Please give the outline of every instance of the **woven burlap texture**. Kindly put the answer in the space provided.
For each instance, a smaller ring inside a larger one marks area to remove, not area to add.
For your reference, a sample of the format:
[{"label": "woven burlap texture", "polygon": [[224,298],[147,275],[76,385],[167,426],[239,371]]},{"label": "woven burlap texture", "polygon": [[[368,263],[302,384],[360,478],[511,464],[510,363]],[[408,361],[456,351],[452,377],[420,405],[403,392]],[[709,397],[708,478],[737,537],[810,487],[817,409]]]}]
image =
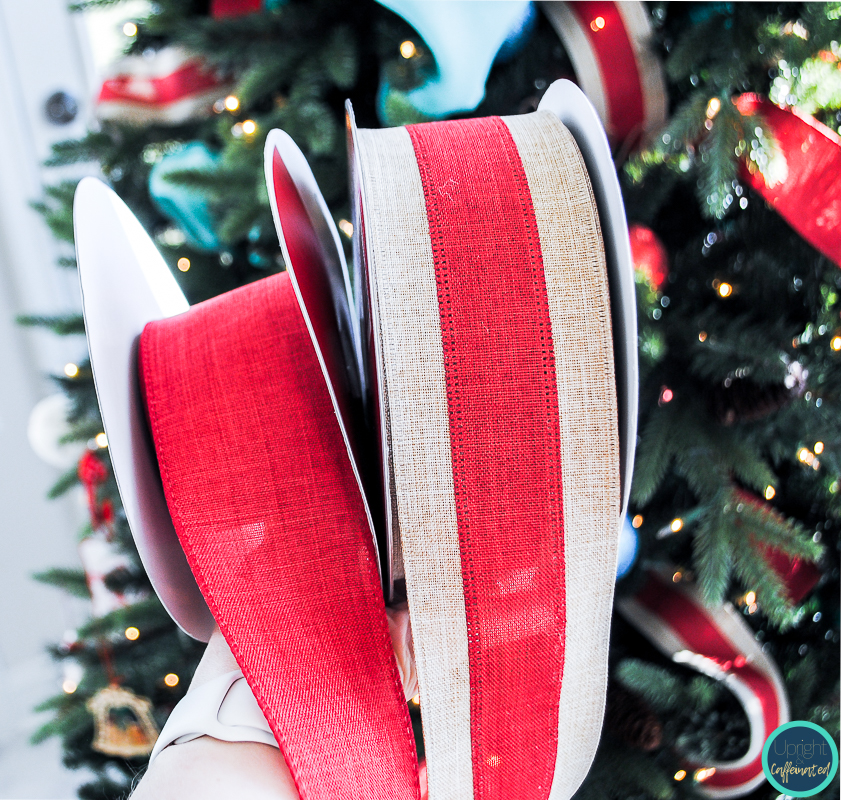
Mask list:
[{"label": "woven burlap texture", "polygon": [[[436,284],[422,187],[412,144],[405,128],[377,131],[359,130],[359,146],[371,291],[378,310],[380,346],[383,359],[390,420],[391,449],[402,547],[424,721],[424,735],[431,798],[472,798],[469,661],[459,545],[450,454],[450,441]],[[395,324],[391,315],[403,311],[403,324]],[[382,331],[383,325],[393,329],[388,335]]]},{"label": "woven burlap texture", "polygon": [[[571,134],[550,111],[505,118],[520,152],[528,179],[542,246],[555,353],[562,431],[567,604],[566,652],[559,712],[561,739],[551,799],[560,800],[571,796],[587,773],[600,737],[604,705],[611,613],[616,570],[620,504],[618,420],[607,274],[599,219],[583,160]],[[563,735],[574,725],[575,736]]]},{"label": "woven burlap texture", "polygon": [[[470,728],[470,680],[464,598],[453,487],[445,379],[435,269],[422,187],[411,139],[404,129],[358,132],[372,290],[378,310],[378,327],[387,395],[393,475],[415,642],[432,800],[473,798]],[[505,120],[517,145],[528,180],[541,240],[551,317],[563,442],[563,479],[567,609],[566,654],[559,712],[561,738],[551,798],[569,797],[585,775],[595,748],[601,723],[619,508],[618,438],[607,281],[601,235],[589,182],[574,140],[554,116],[544,112]],[[576,735],[568,738],[569,725],[575,725]]]},{"label": "woven burlap texture", "polygon": [[196,580],[284,754],[302,800],[418,798],[414,743],[388,629],[373,544],[362,501],[324,380],[287,272],[264,279],[192,307],[185,314],[149,323],[142,334],[138,361],[146,390],[147,409],[169,510]]}]

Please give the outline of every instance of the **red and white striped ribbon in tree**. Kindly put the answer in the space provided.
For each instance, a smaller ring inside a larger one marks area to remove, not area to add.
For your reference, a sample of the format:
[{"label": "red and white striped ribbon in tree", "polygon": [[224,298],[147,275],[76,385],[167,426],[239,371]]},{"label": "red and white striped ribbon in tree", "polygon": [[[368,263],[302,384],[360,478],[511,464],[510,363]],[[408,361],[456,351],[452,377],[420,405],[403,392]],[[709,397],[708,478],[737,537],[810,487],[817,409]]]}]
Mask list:
[{"label": "red and white striped ribbon in tree", "polygon": [[661,651],[677,663],[683,664],[724,683],[734,694],[744,708],[750,725],[750,741],[748,750],[741,758],[727,762],[700,760],[687,755],[686,767],[688,771],[704,770],[698,789],[712,798],[730,798],[741,797],[753,791],[765,781],[761,758],[763,745],[772,731],[789,720],[789,707],[784,685],[776,665],[762,650],[752,631],[729,603],[711,609],[705,605],[697,589],[682,582],[673,582],[673,570],[649,571],[646,584],[635,596],[617,602],[617,610]]},{"label": "red and white striped ribbon in tree", "polygon": [[612,143],[616,146],[628,147],[634,145],[645,133],[655,133],[666,121],[667,100],[664,76],[659,61],[651,49],[652,31],[647,10],[642,2],[605,2],[601,0],[587,0],[582,2],[542,2],[541,7],[554,27],[572,62],[577,82],[595,107]]},{"label": "red and white striped ribbon in tree", "polygon": [[102,85],[96,101],[96,114],[100,119],[113,119],[139,124],[161,123],[178,124],[198,116],[211,114],[214,101],[223,96],[231,85],[231,81],[199,58],[177,47],[165,47],[150,57],[139,55],[126,56],[116,63]]}]

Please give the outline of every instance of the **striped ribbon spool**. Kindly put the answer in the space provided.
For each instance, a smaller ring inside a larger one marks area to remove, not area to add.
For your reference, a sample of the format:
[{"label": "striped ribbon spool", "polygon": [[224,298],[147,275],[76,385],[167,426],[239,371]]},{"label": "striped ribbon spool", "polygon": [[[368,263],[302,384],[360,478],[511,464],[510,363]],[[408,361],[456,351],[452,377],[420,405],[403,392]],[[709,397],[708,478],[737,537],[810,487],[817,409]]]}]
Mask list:
[{"label": "striped ribbon spool", "polygon": [[[601,730],[620,505],[619,437],[608,287],[600,224],[586,169],[574,139],[554,114],[542,111],[525,116],[436,123],[377,131],[352,129],[367,269],[387,476],[400,540],[394,558],[402,549],[420,687],[430,799],[568,797],[577,789],[591,763]],[[576,737],[559,735],[574,724]]]}]

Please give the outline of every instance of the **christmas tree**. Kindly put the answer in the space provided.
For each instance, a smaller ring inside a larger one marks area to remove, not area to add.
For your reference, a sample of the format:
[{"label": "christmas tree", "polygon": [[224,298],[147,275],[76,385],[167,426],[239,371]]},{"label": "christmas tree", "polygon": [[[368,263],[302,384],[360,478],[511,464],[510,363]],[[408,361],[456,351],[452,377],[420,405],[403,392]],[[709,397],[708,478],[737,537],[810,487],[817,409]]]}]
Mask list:
[{"label": "christmas tree", "polygon": [[[614,624],[607,709],[601,747],[579,797],[695,798],[748,750],[753,720],[728,687],[751,658],[694,660],[664,651],[633,613],[658,584],[664,596],[697,598],[702,630],[724,613],[738,618],[764,660],[775,664],[784,680],[791,718],[814,721],[838,739],[839,535],[841,520],[841,345],[839,249],[813,210],[825,187],[819,181],[791,190],[792,181],[841,152],[841,4],[651,3],[644,7],[653,31],[651,47],[666,73],[667,121],[640,142],[637,134],[613,142],[639,274],[640,435]],[[350,97],[360,127],[413,123],[442,116],[414,100],[413,90],[440,80],[444,61],[407,22],[378,3],[329,0],[271,3],[158,0],[149,16],[126,27],[128,56],[121,72],[175,62],[185,75],[179,112],[104,91],[99,100],[99,121],[85,138],[56,146],[52,165],[94,161],[152,234],[192,303],[283,269],[263,178],[263,140],[272,127],[286,130],[304,151],[333,214],[349,242],[343,104]],[[99,575],[93,558],[79,572],[57,570],[38,576],[61,589],[102,600],[90,622],[53,650],[71,669],[63,693],[41,705],[54,715],[37,736],[61,736],[68,767],[90,767],[97,777],[79,791],[83,798],[119,798],[128,792],[150,749],[149,719],[159,727],[184,693],[203,648],[179,631],[151,592],[120,508],[88,364],[82,363],[56,378],[72,401],[71,438],[92,443],[81,463],[54,486],[54,496],[81,482],[88,492],[92,523],[84,535],[111,553]],[[507,115],[533,111],[545,87],[559,77],[576,77],[572,60],[545,13],[531,5],[494,60],[480,104],[451,116]],[[41,209],[57,237],[72,243],[71,204],[75,180],[48,187]],[[93,739],[98,697],[114,682],[132,693],[127,724],[104,714],[116,740]],[[84,329],[80,316],[25,318],[65,335]],[[763,781],[732,796],[776,797],[778,793]],[[821,796],[838,796],[838,778]],[[412,705],[420,750],[420,718]]]}]

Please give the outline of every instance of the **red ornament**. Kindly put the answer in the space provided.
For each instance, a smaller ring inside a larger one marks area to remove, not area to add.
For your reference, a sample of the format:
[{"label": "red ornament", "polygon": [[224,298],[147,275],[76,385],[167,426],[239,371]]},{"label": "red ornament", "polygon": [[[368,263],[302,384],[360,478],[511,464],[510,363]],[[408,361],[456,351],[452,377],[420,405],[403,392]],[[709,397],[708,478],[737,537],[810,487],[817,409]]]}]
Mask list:
[{"label": "red ornament", "polygon": [[810,116],[789,108],[781,108],[754,94],[744,94],[735,103],[742,114],[756,114],[761,116],[774,136],[787,164],[787,176],[780,182],[769,186],[759,170],[752,173],[746,163],[742,171],[742,179],[756,191],[808,242],[841,267],[841,195],[838,191],[838,177],[841,172],[841,138],[829,128]]},{"label": "red ornament", "polygon": [[629,226],[630,245],[634,269],[644,275],[651,285],[658,290],[662,287],[668,276],[668,257],[665,247],[653,231],[648,227],[635,223]]},{"label": "red ornament", "polygon": [[212,0],[210,12],[212,17],[217,18],[226,18],[242,16],[258,11],[262,10],[263,5],[262,0]]}]

